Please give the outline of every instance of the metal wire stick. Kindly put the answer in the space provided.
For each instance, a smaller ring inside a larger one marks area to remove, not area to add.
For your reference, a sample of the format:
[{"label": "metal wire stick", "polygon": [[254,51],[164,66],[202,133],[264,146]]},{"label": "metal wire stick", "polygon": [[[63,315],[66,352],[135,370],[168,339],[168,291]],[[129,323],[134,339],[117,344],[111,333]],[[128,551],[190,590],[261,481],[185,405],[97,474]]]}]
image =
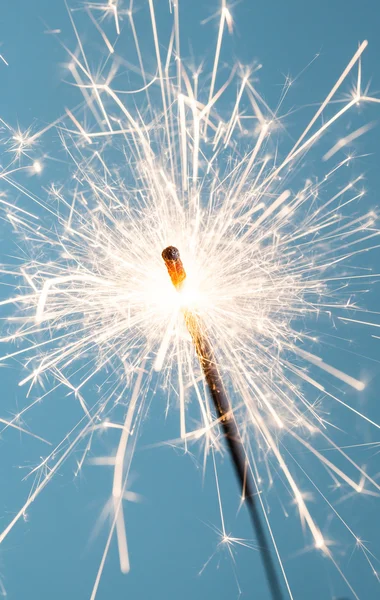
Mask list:
[{"label": "metal wire stick", "polygon": [[[238,480],[242,490],[242,496],[246,503],[256,535],[268,583],[273,600],[282,600],[283,596],[279,580],[261,517],[251,473],[248,467],[248,460],[230,403],[219,372],[212,347],[199,316],[188,310],[184,310],[184,316],[186,325],[191,337],[203,372],[210,396],[213,402],[229,451]],[[186,273],[182,263],[178,249],[170,245],[161,253],[164,260],[173,284],[177,290],[180,290],[186,277]]]}]

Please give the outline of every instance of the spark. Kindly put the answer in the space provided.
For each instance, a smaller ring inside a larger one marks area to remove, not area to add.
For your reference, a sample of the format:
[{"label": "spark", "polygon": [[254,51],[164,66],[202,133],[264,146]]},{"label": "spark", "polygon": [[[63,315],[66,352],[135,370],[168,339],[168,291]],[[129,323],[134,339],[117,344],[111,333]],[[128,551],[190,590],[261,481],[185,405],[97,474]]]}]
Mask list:
[{"label": "spark", "polygon": [[33,165],[32,166],[34,173],[38,174],[42,173],[43,167],[40,161],[34,161]]},{"label": "spark", "polygon": [[61,33],[61,29],[57,28],[58,29],[48,29],[44,31],[44,34],[51,35],[57,35]]}]

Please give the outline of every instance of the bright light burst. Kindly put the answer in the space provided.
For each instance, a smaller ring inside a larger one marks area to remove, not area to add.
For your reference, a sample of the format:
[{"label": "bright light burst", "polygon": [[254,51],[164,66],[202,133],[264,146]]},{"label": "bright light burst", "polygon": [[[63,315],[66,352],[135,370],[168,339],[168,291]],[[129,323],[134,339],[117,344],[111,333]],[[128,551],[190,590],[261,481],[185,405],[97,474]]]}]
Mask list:
[{"label": "bright light burst", "polygon": [[[324,408],[334,403],[376,429],[380,427],[336,390],[336,383],[360,392],[365,386],[358,373],[349,373],[324,359],[324,349],[317,338],[318,322],[334,325],[345,322],[372,322],[354,314],[359,309],[354,298],[358,283],[374,281],[378,276],[366,268],[367,251],[379,245],[376,213],[359,211],[364,189],[360,174],[338,188],[333,181],[355,159],[344,152],[370,125],[351,131],[322,155],[325,176],[318,178],[310,174],[306,155],[317,141],[359,104],[378,102],[363,86],[360,61],[367,42],[362,43],[310,121],[303,124],[298,138],[284,154],[278,144],[284,124],[279,112],[292,83],[287,79],[277,111],[271,111],[259,94],[251,69],[219,66],[223,40],[233,29],[232,13],[224,3],[216,15],[220,22],[210,74],[191,67],[181,59],[179,3],[171,4],[172,34],[166,41],[157,30],[154,0],[138,6],[149,16],[156,61],[155,72],[150,74],[134,18],[136,6],[121,9],[117,1],[91,2],[85,6],[93,32],[104,44],[108,56],[96,71],[76,28],[76,12],[69,11],[79,48],[69,54],[68,73],[85,101],[54,124],[73,166],[72,179],[63,186],[52,185],[44,199],[37,198],[16,179],[21,170],[38,176],[45,165],[42,157],[35,158],[36,141],[49,130],[20,132],[3,123],[7,161],[0,178],[38,203],[36,213],[12,206],[11,194],[0,198],[11,224],[26,243],[31,260],[21,266],[22,284],[8,303],[19,308],[8,320],[11,330],[1,341],[18,342],[17,348],[1,359],[25,358],[28,369],[20,384],[30,389],[37,384],[67,387],[83,408],[83,419],[34,470],[37,479],[26,502],[0,535],[2,542],[74,449],[85,440],[85,449],[77,469],[83,465],[95,434],[106,427],[120,429],[120,441],[115,457],[112,497],[113,521],[91,596],[95,598],[111,539],[117,537],[122,572],[130,570],[123,510],[132,459],[145,406],[157,379],[168,392],[168,407],[179,406],[179,432],[184,448],[194,439],[203,442],[205,461],[210,457],[218,480],[215,454],[220,448],[219,431],[182,313],[189,308],[201,317],[212,343],[251,462],[251,469],[262,498],[278,474],[296,504],[307,542],[340,567],[298,481],[308,479],[311,488],[352,536],[352,542],[363,554],[375,573],[373,556],[332,503],[286,448],[289,441],[321,462],[336,489],[377,496],[380,487],[374,477],[334,442],[334,429]],[[118,39],[129,35],[134,42],[141,86],[137,90],[120,89],[120,72],[127,64],[114,52]],[[178,246],[187,274],[186,286],[177,294],[169,279],[160,254],[167,245]],[[281,532],[272,531],[266,503],[260,500],[289,595],[293,597],[281,556]],[[220,495],[220,546],[227,546],[232,557],[235,544],[249,545],[248,541],[232,537],[225,527],[223,499]],[[113,420],[114,406],[128,399],[124,423]],[[37,401],[33,402],[7,424],[22,430],[21,420]],[[89,383],[103,379],[99,397],[87,393]],[[340,571],[352,593],[358,598],[344,572]],[[331,454],[317,450],[320,446],[335,450]],[[356,85],[346,94],[354,76]],[[200,427],[191,426],[196,415]]]}]

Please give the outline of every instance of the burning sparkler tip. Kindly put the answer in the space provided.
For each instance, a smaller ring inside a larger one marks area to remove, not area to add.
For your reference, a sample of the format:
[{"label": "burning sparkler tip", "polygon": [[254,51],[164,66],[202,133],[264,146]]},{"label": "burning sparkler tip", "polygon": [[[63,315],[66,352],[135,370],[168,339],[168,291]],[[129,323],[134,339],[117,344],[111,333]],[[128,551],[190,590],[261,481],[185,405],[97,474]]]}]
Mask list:
[{"label": "burning sparkler tip", "polygon": [[164,249],[162,253],[162,257],[166,263],[169,261],[176,261],[180,260],[180,255],[179,251],[176,247],[172,246],[168,246],[168,247]]},{"label": "burning sparkler tip", "polygon": [[181,260],[179,250],[173,246],[169,246],[164,249],[162,253],[162,257],[166,265],[169,275],[174,286],[179,289],[186,277],[186,273]]}]

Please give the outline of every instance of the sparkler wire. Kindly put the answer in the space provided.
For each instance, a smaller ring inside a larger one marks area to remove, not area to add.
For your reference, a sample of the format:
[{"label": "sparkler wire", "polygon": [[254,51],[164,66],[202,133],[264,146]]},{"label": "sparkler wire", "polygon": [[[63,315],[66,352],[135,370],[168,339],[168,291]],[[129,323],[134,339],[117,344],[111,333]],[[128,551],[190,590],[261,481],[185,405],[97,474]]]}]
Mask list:
[{"label": "sparkler wire", "polygon": [[[236,475],[242,490],[242,496],[246,504],[256,536],[271,596],[273,600],[284,600],[278,576],[260,514],[260,510],[257,501],[257,495],[258,491],[250,472],[248,460],[228,396],[219,371],[213,349],[202,321],[193,311],[184,308],[183,313],[186,326],[192,339],[207,386],[225,438]],[[174,286],[180,291],[186,278],[186,273],[182,263],[178,249],[170,245],[161,253]]]}]

